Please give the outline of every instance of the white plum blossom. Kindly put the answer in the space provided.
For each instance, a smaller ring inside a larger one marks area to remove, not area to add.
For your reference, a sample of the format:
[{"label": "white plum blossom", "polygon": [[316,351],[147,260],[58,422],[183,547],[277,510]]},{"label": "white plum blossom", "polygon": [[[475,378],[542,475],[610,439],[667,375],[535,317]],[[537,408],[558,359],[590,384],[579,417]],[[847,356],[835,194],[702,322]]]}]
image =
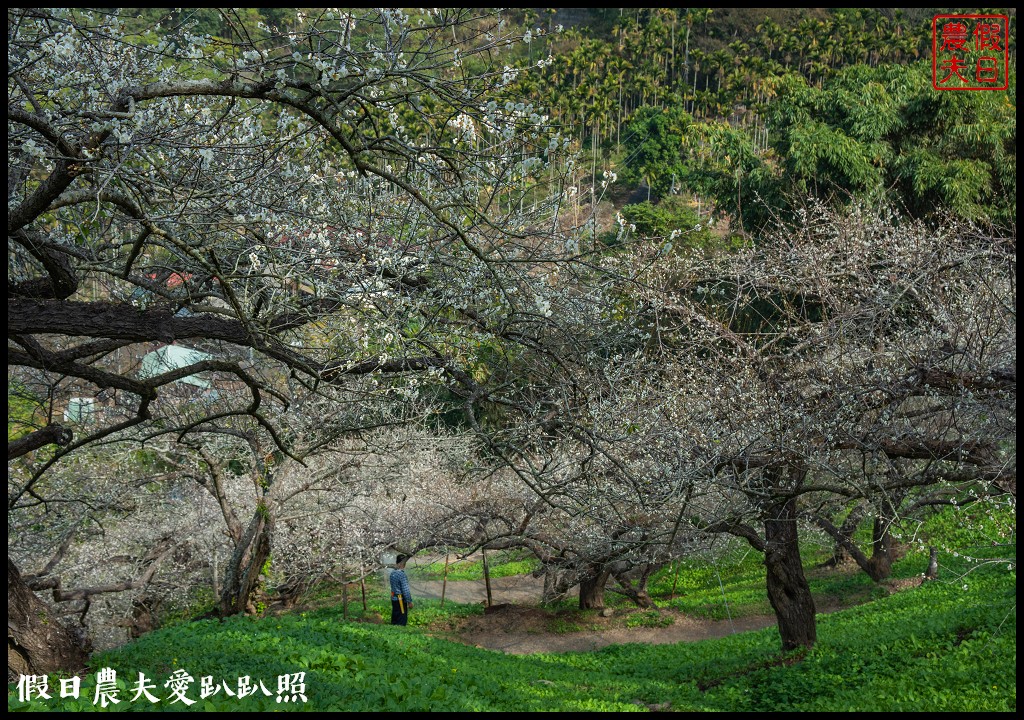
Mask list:
[{"label": "white plum blossom", "polygon": [[459,132],[461,139],[468,141],[472,141],[476,139],[477,133],[475,122],[470,116],[461,112],[458,116],[449,122],[449,126]]}]

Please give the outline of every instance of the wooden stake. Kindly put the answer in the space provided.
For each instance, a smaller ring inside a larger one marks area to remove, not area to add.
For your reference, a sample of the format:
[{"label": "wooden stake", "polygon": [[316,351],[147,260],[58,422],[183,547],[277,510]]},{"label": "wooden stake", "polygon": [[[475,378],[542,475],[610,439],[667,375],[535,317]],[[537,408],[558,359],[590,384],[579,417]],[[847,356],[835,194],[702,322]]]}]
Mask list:
[{"label": "wooden stake", "polygon": [[481,548],[483,564],[483,571],[486,593],[486,603],[487,607],[491,607],[492,603],[492,593],[488,566],[485,549]]},{"label": "wooden stake", "polygon": [[448,570],[449,564],[449,557],[450,553],[446,547],[446,556],[443,577],[442,593],[440,602],[440,606],[443,607],[445,600],[447,577]]}]

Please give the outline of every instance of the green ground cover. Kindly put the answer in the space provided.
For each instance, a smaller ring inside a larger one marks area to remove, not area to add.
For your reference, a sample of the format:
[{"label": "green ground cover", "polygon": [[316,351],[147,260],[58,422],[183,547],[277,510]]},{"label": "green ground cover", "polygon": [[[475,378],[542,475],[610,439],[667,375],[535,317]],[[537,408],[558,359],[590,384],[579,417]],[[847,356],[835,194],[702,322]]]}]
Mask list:
[{"label": "green ground cover", "polygon": [[[387,597],[371,591],[365,614],[359,602],[350,604],[350,620],[343,619],[341,605],[272,617],[193,621],[158,630],[120,649],[96,655],[77,699],[60,698],[60,678],[48,678],[51,698],[20,702],[17,685],[9,685],[9,710],[96,710],[96,672],[105,667],[116,670],[119,703],[105,710],[172,710],[260,711],[264,710],[623,711],[654,709],[725,711],[1012,711],[1016,709],[1016,618],[1015,543],[998,546],[1002,559],[949,557],[940,579],[890,595],[858,573],[810,571],[816,594],[867,602],[818,617],[818,644],[812,650],[781,654],[775,628],[694,643],[670,645],[618,644],[595,652],[512,656],[435,637],[432,632],[482,608],[421,600],[408,629],[361,621],[386,615]],[[733,617],[762,610],[756,555],[741,553],[720,558],[713,567],[666,568],[651,585],[659,605],[716,618],[712,607],[727,605]],[[907,578],[923,571],[924,553],[912,552],[896,566],[895,576]],[[186,708],[166,686],[175,672],[192,678],[184,695],[195,703]],[[654,611],[630,614],[633,627],[656,627],[667,622]],[[142,672],[159,702],[136,696]],[[239,699],[239,679],[247,677],[256,693]],[[938,531],[962,529],[941,518],[932,523]],[[304,699],[290,694],[300,672]],[[202,698],[204,676],[210,689],[218,691]],[[665,599],[674,581],[677,596]]]}]

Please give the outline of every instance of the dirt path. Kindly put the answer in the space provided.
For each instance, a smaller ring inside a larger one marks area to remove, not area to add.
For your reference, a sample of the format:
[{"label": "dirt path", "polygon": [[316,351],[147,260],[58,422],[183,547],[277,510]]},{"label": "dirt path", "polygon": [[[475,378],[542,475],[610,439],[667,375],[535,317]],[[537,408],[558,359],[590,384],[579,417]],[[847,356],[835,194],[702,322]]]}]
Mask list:
[{"label": "dirt path", "polygon": [[[537,608],[510,606],[490,615],[472,618],[453,638],[474,646],[514,654],[579,652],[593,651],[609,645],[629,643],[666,644],[704,640],[774,626],[776,618],[763,616],[747,617],[731,621],[701,620],[673,613],[674,623],[666,627],[648,628],[609,627],[604,629],[559,633],[529,628],[537,623],[536,613],[548,614]],[[614,618],[597,618],[612,625]],[[539,620],[546,625],[550,618],[543,617]]]},{"label": "dirt path", "polygon": [[[570,622],[563,625],[568,631],[552,632],[551,627],[557,623],[555,614],[539,606],[543,589],[543,580],[528,575],[491,579],[493,612],[468,618],[457,631],[446,633],[446,637],[478,647],[516,654],[575,652],[590,651],[614,644],[630,643],[663,644],[704,640],[774,626],[776,621],[773,616],[757,616],[718,621],[698,619],[663,609],[662,616],[673,620],[666,628],[622,627],[622,611],[609,617],[596,617],[591,619],[594,629],[572,630]],[[486,591],[483,581],[449,581],[446,586],[440,581],[409,579],[413,598],[440,599],[443,591],[446,600],[463,604],[486,603]]]},{"label": "dirt path", "polygon": [[[615,609],[608,617],[567,613],[555,613],[540,606],[544,580],[527,575],[491,579],[492,607],[484,614],[467,618],[454,630],[438,631],[439,635],[474,646],[514,654],[588,652],[614,644],[632,643],[665,644],[706,640],[776,626],[776,618],[772,615],[750,616],[728,620],[707,620],[691,617],[673,610],[660,609],[658,617],[669,625],[662,627],[627,627],[624,618],[636,609]],[[484,581],[457,581],[423,580],[412,577],[410,583],[414,598],[440,599],[443,591],[446,600],[462,604],[487,603]],[[835,611],[840,607],[823,599],[818,601],[819,614]],[[891,583],[890,592],[904,590],[915,582]]]}]

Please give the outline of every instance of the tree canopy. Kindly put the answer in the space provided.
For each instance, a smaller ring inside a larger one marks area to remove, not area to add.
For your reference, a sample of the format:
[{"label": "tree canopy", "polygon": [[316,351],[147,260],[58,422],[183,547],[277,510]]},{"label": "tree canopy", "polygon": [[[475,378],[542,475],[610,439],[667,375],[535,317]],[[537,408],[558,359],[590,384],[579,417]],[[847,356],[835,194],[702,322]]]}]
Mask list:
[{"label": "tree canopy", "polygon": [[[536,402],[506,382],[519,348],[556,349],[566,339],[555,322],[580,323],[581,299],[559,294],[552,268],[579,254],[571,232],[562,236],[547,188],[564,173],[567,143],[548,124],[542,108],[507,99],[503,91],[518,71],[495,61],[515,41],[496,14],[465,10],[322,13],[285,28],[233,23],[231,37],[211,37],[187,23],[168,28],[142,27],[101,11],[20,9],[9,12],[9,372],[26,404],[25,428],[8,446],[12,458],[56,442],[9,485],[9,512],[50,506],[47,472],[64,457],[101,441],[223,435],[250,445],[257,500],[249,530],[234,529],[240,572],[253,577],[269,552],[270,506],[275,464],[285,457],[298,462],[328,440],[394,421],[371,410],[375,403],[443,397],[432,413],[456,407],[471,427],[479,424],[482,405],[498,405],[513,415],[529,418]],[[295,412],[314,412],[313,396],[330,397],[355,411],[323,408],[318,440],[299,430]]]}]

